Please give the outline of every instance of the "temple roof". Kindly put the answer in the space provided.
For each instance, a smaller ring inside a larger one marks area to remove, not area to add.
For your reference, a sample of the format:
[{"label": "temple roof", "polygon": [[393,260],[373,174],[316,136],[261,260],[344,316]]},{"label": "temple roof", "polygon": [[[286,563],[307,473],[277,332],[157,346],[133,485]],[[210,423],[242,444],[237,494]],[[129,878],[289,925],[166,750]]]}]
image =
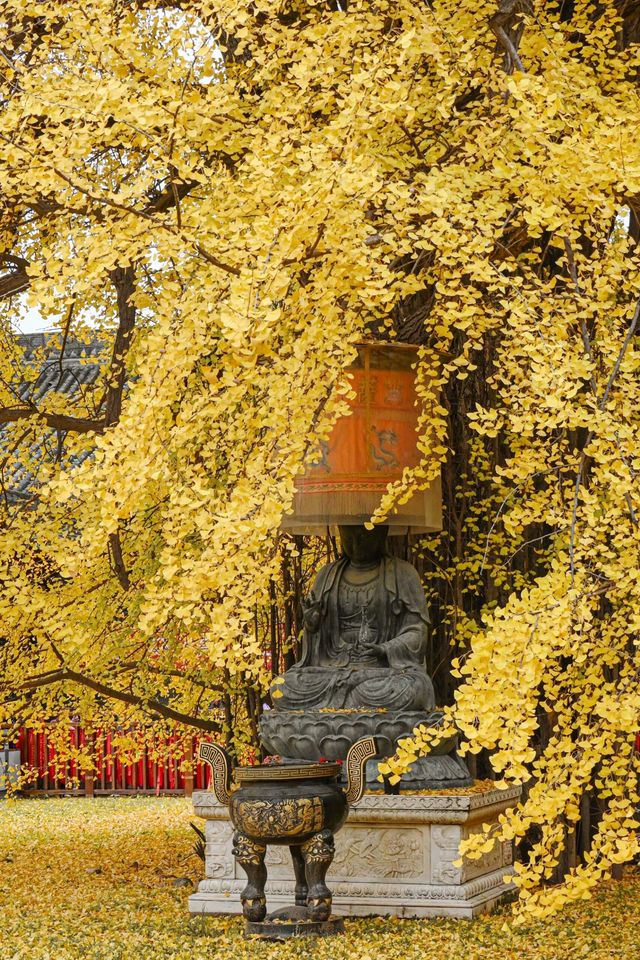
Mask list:
[{"label": "temple roof", "polygon": [[[66,343],[62,357],[60,347],[60,333],[45,333],[19,334],[16,339],[23,349],[26,364],[32,366],[33,376],[19,384],[17,391],[20,401],[40,406],[44,397],[54,392],[72,397],[80,391],[93,387],[98,378],[104,358],[104,343],[97,339],[89,343],[71,340]],[[35,475],[38,463],[58,458],[60,454],[60,439],[56,430],[49,430],[43,434],[41,440],[30,447],[23,463],[2,468],[2,480],[10,502],[27,501],[34,495]],[[0,452],[6,451],[8,438],[15,425],[0,425]],[[87,450],[79,457],[71,457],[70,464],[78,464],[90,454]]]}]

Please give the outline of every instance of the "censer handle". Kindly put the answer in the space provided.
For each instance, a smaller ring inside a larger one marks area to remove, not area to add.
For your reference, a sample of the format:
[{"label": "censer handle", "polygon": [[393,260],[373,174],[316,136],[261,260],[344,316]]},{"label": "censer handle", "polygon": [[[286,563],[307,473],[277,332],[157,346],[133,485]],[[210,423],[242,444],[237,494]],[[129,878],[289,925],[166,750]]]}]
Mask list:
[{"label": "censer handle", "polygon": [[231,771],[231,763],[230,758],[226,751],[217,744],[203,741],[199,746],[198,757],[210,765],[212,772],[212,785],[216,798],[221,804],[228,805],[230,797]]},{"label": "censer handle", "polygon": [[363,795],[366,783],[366,767],[367,761],[375,757],[378,752],[375,737],[366,737],[354,743],[347,754],[346,763],[346,775],[347,783],[345,795],[348,805],[352,805],[358,802]]}]

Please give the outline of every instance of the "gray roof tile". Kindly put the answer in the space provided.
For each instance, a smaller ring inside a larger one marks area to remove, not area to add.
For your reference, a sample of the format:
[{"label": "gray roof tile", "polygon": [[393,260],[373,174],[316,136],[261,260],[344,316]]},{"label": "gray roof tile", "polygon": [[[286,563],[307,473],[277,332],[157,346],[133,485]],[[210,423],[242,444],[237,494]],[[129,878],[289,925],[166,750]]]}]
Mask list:
[{"label": "gray roof tile", "polygon": [[[23,348],[26,362],[33,365],[33,377],[17,386],[18,395],[23,402],[30,400],[39,404],[48,393],[55,392],[71,397],[79,391],[91,388],[97,381],[104,358],[104,343],[97,339],[88,344],[75,341],[68,341],[61,359],[59,345],[60,335],[45,333],[18,335],[17,340]],[[35,496],[37,467],[46,460],[54,460],[58,453],[59,439],[56,431],[50,430],[25,452],[24,463],[13,469],[2,477],[10,502],[26,502]],[[0,461],[2,452],[8,449],[10,435],[15,428],[11,425],[0,425]],[[68,462],[75,465],[83,461],[91,454],[88,450],[79,456],[69,457]]]}]

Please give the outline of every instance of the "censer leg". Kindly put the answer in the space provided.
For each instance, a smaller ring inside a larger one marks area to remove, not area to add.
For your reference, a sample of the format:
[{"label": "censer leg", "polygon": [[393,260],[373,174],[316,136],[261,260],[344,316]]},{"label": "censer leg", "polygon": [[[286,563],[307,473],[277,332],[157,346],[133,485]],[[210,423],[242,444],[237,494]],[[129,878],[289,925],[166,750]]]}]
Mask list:
[{"label": "censer leg", "polygon": [[301,850],[305,865],[308,888],[308,902],[310,920],[323,921],[329,919],[331,912],[332,898],[331,893],[325,883],[326,874],[334,856],[335,850],[333,834],[328,830],[323,830],[302,845]]},{"label": "censer leg", "polygon": [[248,920],[256,922],[262,921],[266,915],[266,901],[264,890],[267,877],[267,871],[264,862],[266,851],[266,845],[254,841],[240,833],[236,832],[233,837],[233,846],[232,851],[235,858],[247,875],[248,882],[240,895],[243,908],[243,915]]},{"label": "censer leg", "polygon": [[308,889],[305,870],[305,863],[300,846],[289,846],[292,859],[296,884],[295,885],[295,904],[298,906],[306,906],[307,903]]}]

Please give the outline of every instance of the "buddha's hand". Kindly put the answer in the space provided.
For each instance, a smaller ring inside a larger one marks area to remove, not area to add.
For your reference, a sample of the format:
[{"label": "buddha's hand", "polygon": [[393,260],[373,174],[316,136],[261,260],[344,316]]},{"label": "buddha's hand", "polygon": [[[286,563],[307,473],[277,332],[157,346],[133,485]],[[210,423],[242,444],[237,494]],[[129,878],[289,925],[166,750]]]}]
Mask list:
[{"label": "buddha's hand", "polygon": [[376,643],[370,645],[371,653],[378,659],[383,659],[385,656],[385,650],[384,645]]},{"label": "buddha's hand", "polygon": [[366,661],[366,660],[381,659],[384,657],[384,649],[383,645],[373,642],[360,645],[354,650],[355,659]]},{"label": "buddha's hand", "polygon": [[310,633],[316,633],[319,628],[321,619],[320,604],[312,590],[308,597],[303,597],[302,601],[303,611],[303,617],[305,626]]}]

